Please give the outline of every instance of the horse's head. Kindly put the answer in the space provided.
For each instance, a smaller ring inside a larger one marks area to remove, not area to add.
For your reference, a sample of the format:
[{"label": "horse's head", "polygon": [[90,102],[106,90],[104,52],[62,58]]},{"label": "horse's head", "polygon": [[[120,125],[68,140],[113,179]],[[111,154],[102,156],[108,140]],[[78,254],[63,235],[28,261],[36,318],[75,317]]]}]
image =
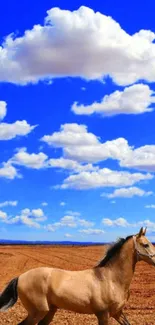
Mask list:
[{"label": "horse's head", "polygon": [[144,230],[143,227],[142,227],[139,232],[136,236],[133,236],[137,258],[139,260],[143,260],[149,264],[154,265],[155,267],[155,248],[152,244],[147,238],[145,235],[146,235],[146,227]]}]

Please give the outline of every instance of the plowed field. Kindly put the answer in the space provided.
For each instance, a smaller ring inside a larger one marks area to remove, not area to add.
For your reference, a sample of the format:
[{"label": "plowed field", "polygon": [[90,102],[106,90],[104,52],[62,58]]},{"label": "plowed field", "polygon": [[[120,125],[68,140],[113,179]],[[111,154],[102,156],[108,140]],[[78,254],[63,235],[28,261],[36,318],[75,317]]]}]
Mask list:
[{"label": "plowed field", "polygon": [[[63,268],[71,270],[76,270],[85,269],[94,266],[98,260],[100,260],[104,253],[105,246],[78,247],[50,246],[0,246],[0,290],[1,292],[8,281],[9,281],[14,277],[32,268],[40,266],[47,266]],[[145,263],[141,262],[137,264],[135,274],[132,282],[130,299],[126,306],[125,311],[131,324],[138,325],[155,325],[155,267],[150,266]],[[60,310],[55,315],[53,323],[55,325],[79,325],[83,324],[88,325],[92,325],[97,324],[96,318],[91,315],[81,315],[70,312]],[[0,313],[0,325],[10,324],[15,325],[17,324],[25,317],[26,313],[19,300],[16,305],[7,312]],[[112,319],[110,323],[112,325],[117,324]]]}]

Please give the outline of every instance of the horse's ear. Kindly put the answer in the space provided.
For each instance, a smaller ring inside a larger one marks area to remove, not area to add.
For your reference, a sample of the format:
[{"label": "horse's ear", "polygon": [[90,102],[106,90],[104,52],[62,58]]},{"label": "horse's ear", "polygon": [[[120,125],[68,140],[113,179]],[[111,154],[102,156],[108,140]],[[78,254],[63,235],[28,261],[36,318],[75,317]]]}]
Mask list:
[{"label": "horse's ear", "polygon": [[146,226],[143,233],[144,237],[145,236],[147,228]]},{"label": "horse's ear", "polygon": [[138,237],[142,237],[140,236],[144,235],[144,230],[142,226],[138,234]]}]

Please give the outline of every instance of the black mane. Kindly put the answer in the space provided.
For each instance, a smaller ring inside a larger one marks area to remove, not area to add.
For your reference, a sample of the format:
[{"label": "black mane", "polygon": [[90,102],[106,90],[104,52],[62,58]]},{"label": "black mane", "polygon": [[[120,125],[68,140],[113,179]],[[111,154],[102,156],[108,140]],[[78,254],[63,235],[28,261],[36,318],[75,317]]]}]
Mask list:
[{"label": "black mane", "polygon": [[107,250],[106,254],[102,260],[98,263],[96,267],[101,267],[105,266],[108,261],[116,254],[120,251],[122,247],[129,239],[133,237],[132,235],[130,236],[125,237],[127,238],[120,238],[117,242],[110,246],[111,247]]}]

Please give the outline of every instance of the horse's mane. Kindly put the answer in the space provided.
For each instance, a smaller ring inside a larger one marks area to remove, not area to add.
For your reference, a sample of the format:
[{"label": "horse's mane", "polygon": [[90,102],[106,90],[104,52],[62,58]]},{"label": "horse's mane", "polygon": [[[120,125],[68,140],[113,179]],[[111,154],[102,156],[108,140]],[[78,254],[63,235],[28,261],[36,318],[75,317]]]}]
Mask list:
[{"label": "horse's mane", "polygon": [[106,253],[106,254],[102,260],[100,261],[99,262],[96,267],[101,267],[105,266],[108,261],[121,250],[122,246],[131,238],[133,237],[132,235],[130,236],[125,237],[127,238],[119,238],[117,242],[116,241],[113,245],[112,244],[109,248]]}]

